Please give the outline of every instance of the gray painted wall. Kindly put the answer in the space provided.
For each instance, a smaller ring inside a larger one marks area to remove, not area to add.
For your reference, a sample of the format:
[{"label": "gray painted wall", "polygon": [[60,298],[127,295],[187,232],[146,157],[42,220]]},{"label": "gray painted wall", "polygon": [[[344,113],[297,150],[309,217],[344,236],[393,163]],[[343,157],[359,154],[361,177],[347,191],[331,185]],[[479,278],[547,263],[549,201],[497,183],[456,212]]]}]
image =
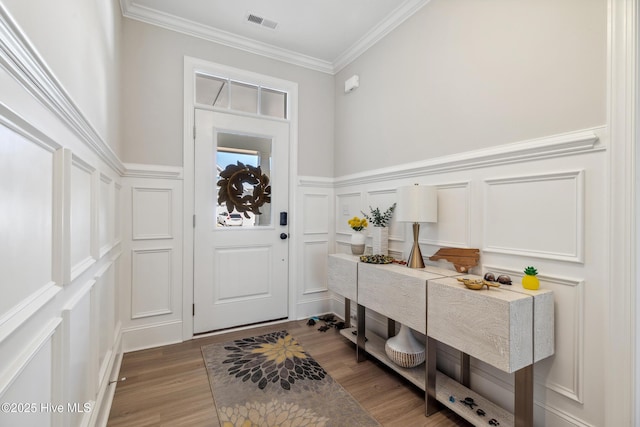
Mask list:
[{"label": "gray painted wall", "polygon": [[[517,1],[491,0],[432,0],[415,15],[336,75],[335,174],[340,176],[514,142],[602,125],[606,123],[606,80],[607,2],[603,0],[537,0]],[[355,74],[360,75],[360,88],[348,94],[344,94],[344,81]]]},{"label": "gray painted wall", "polygon": [[69,95],[101,137],[120,158],[122,153],[119,130],[119,82],[121,34],[121,12],[117,1],[102,1],[68,0],[61,2],[54,2],[46,0],[0,0],[20,26],[38,52],[67,91]]}]

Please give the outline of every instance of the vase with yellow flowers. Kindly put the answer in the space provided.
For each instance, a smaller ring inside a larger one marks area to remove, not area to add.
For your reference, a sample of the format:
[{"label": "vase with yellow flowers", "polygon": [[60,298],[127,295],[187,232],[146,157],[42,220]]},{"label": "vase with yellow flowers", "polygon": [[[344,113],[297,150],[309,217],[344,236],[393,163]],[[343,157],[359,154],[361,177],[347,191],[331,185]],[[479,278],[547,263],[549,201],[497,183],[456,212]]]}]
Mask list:
[{"label": "vase with yellow flowers", "polygon": [[351,250],[352,254],[357,255],[362,255],[365,250],[365,243],[366,237],[364,233],[363,234],[363,229],[367,227],[368,223],[365,218],[360,218],[355,216],[348,221],[349,226],[355,231],[351,236]]}]

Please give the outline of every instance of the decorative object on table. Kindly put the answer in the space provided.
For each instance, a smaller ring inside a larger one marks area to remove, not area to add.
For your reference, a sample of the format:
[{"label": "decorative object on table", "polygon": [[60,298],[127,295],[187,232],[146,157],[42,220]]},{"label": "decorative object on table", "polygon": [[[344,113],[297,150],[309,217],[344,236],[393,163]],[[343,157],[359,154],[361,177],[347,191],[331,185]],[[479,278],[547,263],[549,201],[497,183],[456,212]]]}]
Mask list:
[{"label": "decorative object on table", "polygon": [[419,237],[420,222],[433,223],[437,222],[437,191],[436,187],[416,184],[409,186],[404,186],[397,189],[398,207],[396,214],[396,220],[399,222],[408,222],[412,223],[413,233],[413,244],[407,264],[409,268],[424,268],[424,262],[418,241]]},{"label": "decorative object on table", "polygon": [[501,284],[486,280],[473,279],[465,278],[457,278],[457,280],[465,285],[468,289],[475,290],[479,290],[486,286],[488,291],[492,287],[500,287]]},{"label": "decorative object on table", "polygon": [[334,425],[357,426],[381,426],[338,382],[336,382],[302,346],[299,342],[286,331],[278,331],[259,336],[249,336],[231,341],[208,345],[201,348],[220,424],[224,426],[239,426],[243,425],[260,426],[277,425],[329,426]]},{"label": "decorative object on table", "polygon": [[491,282],[497,282],[501,284],[507,285],[511,285],[512,283],[510,276],[506,275],[500,275],[496,278],[494,273],[487,272],[484,276],[484,280]]},{"label": "decorative object on table", "polygon": [[351,236],[351,251],[353,255],[362,255],[365,250],[365,245],[366,237],[364,233],[363,234],[363,229],[367,227],[368,223],[366,218],[360,218],[355,216],[348,221],[349,226],[355,231]]},{"label": "decorative object on table", "polygon": [[[250,218],[248,212],[258,215],[262,214],[259,209],[266,203],[271,203],[271,189],[269,177],[262,173],[260,166],[246,165],[238,160],[236,165],[230,164],[224,170],[220,172],[220,178],[217,184],[220,188],[218,194],[218,205],[226,205],[227,211],[230,212],[236,211],[244,214],[245,218]],[[250,193],[245,191],[246,184],[254,187]]]},{"label": "decorative object on table", "polygon": [[383,213],[380,212],[379,208],[373,208],[369,206],[372,215],[368,215],[362,211],[363,216],[373,225],[371,233],[372,235],[372,254],[377,255],[379,254],[384,255],[388,255],[388,229],[387,227],[393,215],[397,203],[395,203]]},{"label": "decorative object on table", "polygon": [[401,324],[398,334],[388,339],[385,344],[385,351],[388,357],[396,364],[405,368],[412,368],[417,366],[425,361],[425,345],[421,343],[417,340],[408,326]]},{"label": "decorative object on table", "polygon": [[378,255],[364,255],[360,256],[360,261],[365,263],[376,264],[389,264],[393,262],[394,262],[394,258],[390,256],[377,254]]},{"label": "decorative object on table", "polygon": [[496,280],[497,282],[501,284],[510,285],[512,284],[512,280],[511,279],[508,275],[500,275]]},{"label": "decorative object on table", "polygon": [[462,273],[468,273],[470,268],[477,266],[480,256],[479,249],[471,248],[442,248],[429,258],[429,260],[436,261],[443,259],[453,264],[457,272]]},{"label": "decorative object on table", "polygon": [[537,277],[538,272],[536,268],[532,266],[527,266],[524,271],[525,276],[522,279],[522,284],[523,288],[531,290],[535,290],[539,289],[540,283],[539,285],[539,280]]}]

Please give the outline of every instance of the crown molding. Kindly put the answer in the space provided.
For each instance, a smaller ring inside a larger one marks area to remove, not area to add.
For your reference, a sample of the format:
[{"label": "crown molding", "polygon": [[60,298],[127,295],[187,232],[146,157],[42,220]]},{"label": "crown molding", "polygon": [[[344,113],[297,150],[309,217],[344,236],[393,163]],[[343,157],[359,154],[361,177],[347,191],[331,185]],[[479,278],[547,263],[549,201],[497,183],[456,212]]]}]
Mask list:
[{"label": "crown molding", "polygon": [[334,62],[327,61],[275,46],[252,39],[213,28],[194,21],[181,18],[152,9],[148,7],[134,4],[132,0],[120,0],[121,9],[124,17],[140,21],[191,36],[200,38],[251,53],[310,69],[333,75],[354,60],[402,23],[431,0],[407,0],[397,8],[386,18],[348,49],[337,57]]},{"label": "crown molding", "polygon": [[334,67],[332,63],[254,40],[210,27],[193,21],[163,13],[146,7],[133,4],[131,0],[120,0],[123,16],[191,36],[200,38],[251,53],[329,74],[333,74]]},{"label": "crown molding", "polygon": [[397,8],[383,21],[373,28],[353,45],[335,59],[333,65],[333,74],[336,74],[352,62],[409,18],[432,0],[407,0]]}]

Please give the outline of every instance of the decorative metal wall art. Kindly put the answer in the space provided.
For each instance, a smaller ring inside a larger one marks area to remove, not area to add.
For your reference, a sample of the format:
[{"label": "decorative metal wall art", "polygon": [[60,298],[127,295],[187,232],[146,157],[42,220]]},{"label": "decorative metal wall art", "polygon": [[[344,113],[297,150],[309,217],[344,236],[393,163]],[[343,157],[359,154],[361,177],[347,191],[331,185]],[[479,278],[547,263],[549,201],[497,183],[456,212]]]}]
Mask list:
[{"label": "decorative metal wall art", "polygon": [[[269,177],[262,173],[260,166],[256,166],[246,165],[237,160],[237,164],[229,164],[220,174],[220,179],[217,184],[220,189],[218,193],[218,205],[226,204],[228,212],[236,211],[243,214],[246,218],[250,218],[248,212],[258,215],[262,214],[259,209],[263,204],[271,202],[271,189]],[[253,190],[246,189],[245,184],[252,186]]]}]

